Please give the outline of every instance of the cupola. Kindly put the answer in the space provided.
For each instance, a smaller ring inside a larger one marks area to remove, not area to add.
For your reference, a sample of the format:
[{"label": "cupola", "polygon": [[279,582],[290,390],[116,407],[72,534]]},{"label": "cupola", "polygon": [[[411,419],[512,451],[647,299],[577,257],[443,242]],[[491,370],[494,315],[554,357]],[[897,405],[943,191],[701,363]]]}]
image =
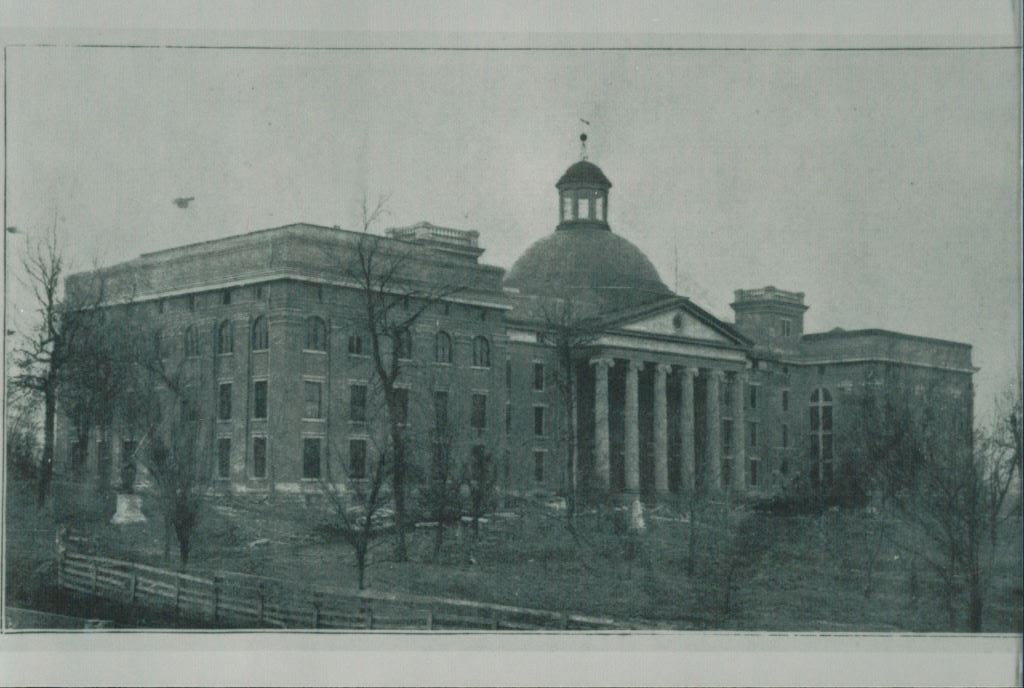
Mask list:
[{"label": "cupola", "polygon": [[588,228],[610,230],[607,220],[608,206],[608,194],[611,184],[600,168],[587,160],[586,151],[587,134],[581,134],[581,160],[570,166],[556,184],[559,194],[559,224],[557,229]]}]

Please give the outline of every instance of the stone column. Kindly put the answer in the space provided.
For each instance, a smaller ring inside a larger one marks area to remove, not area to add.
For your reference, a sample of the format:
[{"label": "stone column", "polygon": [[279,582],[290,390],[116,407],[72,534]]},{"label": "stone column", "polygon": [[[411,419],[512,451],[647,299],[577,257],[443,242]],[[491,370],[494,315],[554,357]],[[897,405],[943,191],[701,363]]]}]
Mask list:
[{"label": "stone column", "polygon": [[747,440],[746,433],[745,410],[745,372],[736,372],[732,414],[734,426],[733,431],[733,449],[732,486],[738,491],[744,491],[746,487],[745,471],[746,467],[745,449]]},{"label": "stone column", "polygon": [[654,388],[654,444],[655,466],[655,489],[657,493],[667,493],[669,488],[668,479],[668,435],[666,378],[672,367],[666,364],[657,364],[655,369]]},{"label": "stone column", "polygon": [[686,367],[681,372],[681,397],[680,395],[682,472],[681,479],[684,487],[693,491],[696,487],[695,478],[696,474],[694,437],[695,433],[693,378],[697,371],[694,367]]},{"label": "stone column", "polygon": [[613,359],[605,358],[591,359],[595,374],[595,396],[594,400],[595,438],[594,469],[598,488],[606,490],[610,489],[610,447],[608,377],[610,368],[614,363]]},{"label": "stone column", "polygon": [[720,409],[720,389],[723,372],[719,370],[709,370],[708,374],[706,399],[707,435],[707,463],[705,473],[705,488],[712,493],[721,489],[721,432]]},{"label": "stone column", "polygon": [[625,492],[637,493],[640,489],[639,450],[639,419],[638,396],[638,375],[643,363],[631,360],[627,363],[626,378],[625,409]]}]

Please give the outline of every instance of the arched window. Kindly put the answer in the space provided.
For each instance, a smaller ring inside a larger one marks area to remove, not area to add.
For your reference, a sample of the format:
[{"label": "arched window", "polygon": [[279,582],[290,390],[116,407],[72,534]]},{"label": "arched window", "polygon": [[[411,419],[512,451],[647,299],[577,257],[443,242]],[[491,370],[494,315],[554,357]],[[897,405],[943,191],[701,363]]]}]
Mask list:
[{"label": "arched window", "polygon": [[473,341],[473,365],[477,367],[490,367],[490,347],[489,342],[484,336],[476,336]]},{"label": "arched window", "polygon": [[809,407],[810,413],[811,461],[812,459],[811,474],[812,482],[826,489],[832,487],[834,480],[833,412],[832,396],[826,388],[818,388],[811,394]]},{"label": "arched window", "polygon": [[219,354],[227,354],[233,352],[233,323],[228,320],[223,320],[217,328],[216,351]]},{"label": "arched window", "polygon": [[327,330],[325,322],[321,318],[313,316],[307,320],[307,325],[305,347],[307,350],[318,351],[327,351]]},{"label": "arched window", "polygon": [[186,328],[184,339],[184,352],[186,357],[195,357],[199,355],[199,348],[198,331],[194,325],[191,325]]},{"label": "arched window", "polygon": [[269,338],[267,321],[265,316],[259,316],[254,322],[252,326],[251,339],[252,351],[258,351],[268,350],[269,346]]},{"label": "arched window", "polygon": [[439,363],[452,363],[452,343],[450,335],[443,331],[439,331],[436,335],[435,340],[435,361]]}]

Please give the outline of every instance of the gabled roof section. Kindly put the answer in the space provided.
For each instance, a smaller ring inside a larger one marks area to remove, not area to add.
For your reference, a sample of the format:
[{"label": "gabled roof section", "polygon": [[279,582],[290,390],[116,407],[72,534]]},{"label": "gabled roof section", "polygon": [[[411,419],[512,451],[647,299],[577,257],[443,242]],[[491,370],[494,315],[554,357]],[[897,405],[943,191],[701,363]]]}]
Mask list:
[{"label": "gabled roof section", "polygon": [[741,334],[734,326],[719,319],[694,303],[687,297],[675,295],[655,302],[610,313],[599,319],[601,327],[608,330],[636,330],[629,325],[644,321],[651,322],[655,316],[672,313],[681,313],[689,317],[734,345],[746,348],[753,345],[752,341]]}]

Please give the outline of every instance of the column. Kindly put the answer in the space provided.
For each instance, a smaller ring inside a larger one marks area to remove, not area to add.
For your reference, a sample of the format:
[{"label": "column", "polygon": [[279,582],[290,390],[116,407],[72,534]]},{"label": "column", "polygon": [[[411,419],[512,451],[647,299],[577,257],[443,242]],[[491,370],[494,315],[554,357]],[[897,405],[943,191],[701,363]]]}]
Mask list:
[{"label": "column", "polygon": [[595,396],[594,400],[595,442],[594,467],[597,485],[601,489],[608,490],[610,486],[610,446],[608,380],[609,370],[615,361],[607,358],[598,358],[591,360],[595,374]]},{"label": "column", "polygon": [[655,489],[657,493],[667,493],[669,488],[668,479],[668,447],[666,378],[671,369],[671,365],[663,364],[658,364],[655,369],[654,388],[654,443],[655,465]]},{"label": "column", "polygon": [[735,385],[732,414],[733,418],[733,465],[732,469],[733,487],[739,491],[744,491],[746,487],[745,471],[746,467],[745,449],[746,445],[745,398],[745,372],[737,372],[735,376]]},{"label": "column", "polygon": [[707,438],[707,460],[704,486],[707,491],[714,492],[721,488],[721,434],[720,411],[720,389],[723,373],[719,370],[712,370],[707,373],[708,377],[706,398]]},{"label": "column", "polygon": [[692,490],[696,489],[695,478],[696,474],[695,461],[695,448],[694,443],[695,429],[693,379],[697,371],[694,367],[686,367],[681,372],[681,394],[680,398],[681,426],[682,484],[687,489]]},{"label": "column", "polygon": [[625,414],[625,492],[639,492],[640,486],[639,453],[638,373],[643,363],[631,360],[627,364],[626,377]]}]

